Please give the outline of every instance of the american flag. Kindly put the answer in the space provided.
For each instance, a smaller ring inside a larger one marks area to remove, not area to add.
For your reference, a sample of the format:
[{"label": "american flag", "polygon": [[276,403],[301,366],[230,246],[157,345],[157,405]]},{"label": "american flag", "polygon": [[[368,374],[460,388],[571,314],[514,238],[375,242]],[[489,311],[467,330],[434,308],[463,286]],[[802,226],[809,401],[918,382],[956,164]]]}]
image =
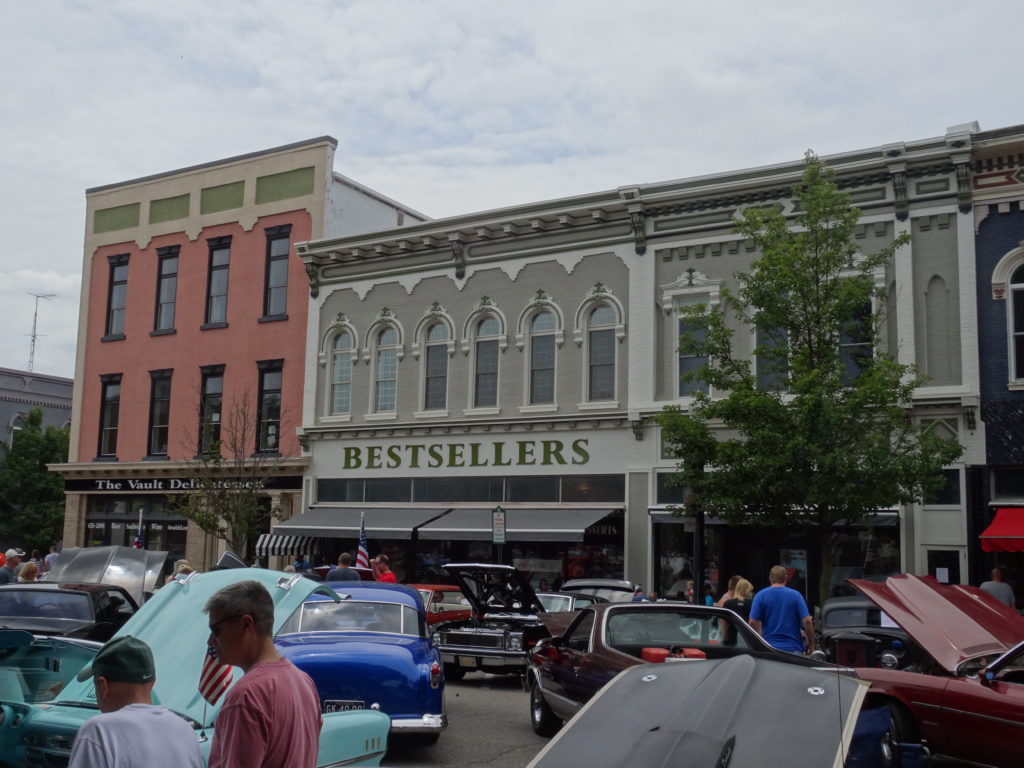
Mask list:
[{"label": "american flag", "polygon": [[355,567],[369,568],[369,564],[368,547],[365,529],[365,515],[362,513],[358,547]]},{"label": "american flag", "polygon": [[216,657],[216,653],[214,647],[208,646],[199,682],[198,689],[200,693],[211,705],[215,705],[219,699],[228,688],[233,678],[233,671],[231,666],[219,662]]},{"label": "american flag", "polygon": [[145,549],[145,545],[143,529],[143,523],[142,512],[140,509],[139,522],[136,538],[135,536],[132,546],[136,549]]}]

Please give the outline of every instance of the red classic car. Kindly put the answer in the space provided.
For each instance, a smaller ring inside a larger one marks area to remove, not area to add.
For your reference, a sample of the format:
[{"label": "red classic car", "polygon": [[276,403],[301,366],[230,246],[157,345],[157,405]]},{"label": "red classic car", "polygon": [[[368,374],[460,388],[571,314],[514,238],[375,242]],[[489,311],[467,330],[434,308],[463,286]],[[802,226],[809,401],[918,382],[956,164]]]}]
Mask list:
[{"label": "red classic car", "polygon": [[895,742],[924,742],[931,752],[1000,768],[1024,766],[1024,617],[972,586],[942,584],[932,578],[898,574],[880,582],[850,579],[850,583],[882,609],[929,655],[914,671],[876,668],[857,668],[856,676],[871,683],[867,706],[888,705],[891,711]]},{"label": "red classic car", "polygon": [[472,608],[459,587],[451,584],[409,584],[408,586],[418,591],[424,604],[427,620],[430,626],[445,621],[470,619],[472,612]]}]

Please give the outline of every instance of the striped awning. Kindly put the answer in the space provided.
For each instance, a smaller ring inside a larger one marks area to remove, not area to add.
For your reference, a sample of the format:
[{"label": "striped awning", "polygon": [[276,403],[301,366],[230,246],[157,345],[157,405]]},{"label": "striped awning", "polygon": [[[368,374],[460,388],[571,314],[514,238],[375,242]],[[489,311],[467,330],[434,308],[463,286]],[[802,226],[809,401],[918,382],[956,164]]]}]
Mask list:
[{"label": "striped awning", "polygon": [[312,553],[315,548],[315,537],[272,534],[260,534],[256,545],[255,552],[257,556],[267,556],[276,555],[281,556]]}]

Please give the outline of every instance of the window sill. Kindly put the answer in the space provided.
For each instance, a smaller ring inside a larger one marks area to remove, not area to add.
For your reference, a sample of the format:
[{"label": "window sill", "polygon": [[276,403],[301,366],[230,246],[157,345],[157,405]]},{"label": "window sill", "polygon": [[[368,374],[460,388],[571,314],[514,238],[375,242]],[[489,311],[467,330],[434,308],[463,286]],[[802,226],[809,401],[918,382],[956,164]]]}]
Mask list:
[{"label": "window sill", "polygon": [[433,410],[414,412],[413,417],[417,419],[442,418],[447,418],[450,412],[446,409],[442,410],[438,409],[439,410]]},{"label": "window sill", "polygon": [[159,455],[148,455],[142,458],[144,462],[161,461],[169,461],[169,456],[165,454],[161,454]]},{"label": "window sill", "polygon": [[119,461],[118,457],[116,455],[112,456],[98,456],[91,461],[99,463],[113,463]]},{"label": "window sill", "polygon": [[281,457],[280,451],[275,450],[258,450],[251,454],[251,458],[277,458]]},{"label": "window sill", "polygon": [[351,422],[351,414],[333,414],[331,415],[326,415],[321,417],[320,421],[327,424],[332,423],[344,423]]},{"label": "window sill", "polygon": [[200,330],[207,330],[223,328],[228,328],[228,322],[218,322],[216,323],[205,323],[200,326]]},{"label": "window sill", "polygon": [[102,342],[108,342],[115,341],[124,340],[126,337],[124,333],[118,333],[114,334],[108,334],[104,336],[99,340]]},{"label": "window sill", "polygon": [[157,329],[150,332],[149,334],[151,337],[168,335],[172,335],[176,334],[176,329],[172,328],[167,329]]},{"label": "window sill", "polygon": [[1007,386],[1008,391],[1024,391],[1024,381],[1010,381]]},{"label": "window sill", "polygon": [[620,403],[616,400],[609,400],[607,401],[596,401],[580,403],[576,406],[578,410],[590,410],[613,409],[617,409]]},{"label": "window sill", "polygon": [[498,407],[478,407],[480,408],[463,409],[463,415],[468,416],[490,416],[499,415],[502,410]]},{"label": "window sill", "polygon": [[519,406],[519,412],[523,414],[536,413],[545,413],[556,412],[558,408],[557,404],[545,404],[541,405],[537,405]]},{"label": "window sill", "polygon": [[379,413],[369,413],[364,416],[364,421],[392,421],[397,420],[398,417],[397,412],[383,412]]},{"label": "window sill", "polygon": [[279,315],[263,316],[258,319],[258,323],[267,323],[283,321],[287,321],[290,317],[286,314],[281,314]]}]

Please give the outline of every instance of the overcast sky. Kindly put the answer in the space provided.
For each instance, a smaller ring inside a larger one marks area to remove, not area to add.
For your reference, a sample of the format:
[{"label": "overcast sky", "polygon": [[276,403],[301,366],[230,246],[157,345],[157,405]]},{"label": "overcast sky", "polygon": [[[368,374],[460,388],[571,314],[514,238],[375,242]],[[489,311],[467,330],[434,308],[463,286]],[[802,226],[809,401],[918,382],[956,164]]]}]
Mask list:
[{"label": "overcast sky", "polygon": [[808,147],[824,154],[942,135],[948,126],[978,120],[983,130],[1022,123],[1019,41],[1024,6],[1015,2],[924,0],[876,2],[685,2],[681,0],[529,0],[499,3],[482,0],[251,0],[138,2],[131,0],[5,0],[0,28],[2,225],[7,245],[0,250],[0,367],[27,369],[34,300],[29,293],[57,295],[40,303],[35,371],[73,377],[86,189],[328,134],[339,140],[335,169],[434,218],[597,190],[799,159]]}]

